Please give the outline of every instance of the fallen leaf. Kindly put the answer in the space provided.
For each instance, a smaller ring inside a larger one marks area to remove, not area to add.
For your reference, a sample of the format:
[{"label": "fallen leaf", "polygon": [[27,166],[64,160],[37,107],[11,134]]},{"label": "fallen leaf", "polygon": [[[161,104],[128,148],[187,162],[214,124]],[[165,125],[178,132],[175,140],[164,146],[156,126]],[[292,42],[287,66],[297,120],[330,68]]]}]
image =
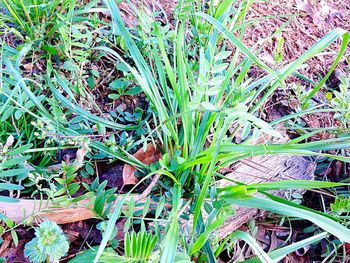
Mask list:
[{"label": "fallen leaf", "polygon": [[79,232],[72,230],[65,230],[65,234],[67,234],[69,238],[69,241],[72,242],[76,241],[79,237]]},{"label": "fallen leaf", "polygon": [[23,64],[23,66],[27,71],[31,71],[33,67],[33,64],[31,63],[26,63],[28,64]]},{"label": "fallen leaf", "polygon": [[[159,150],[154,147],[152,143],[149,143],[145,152],[142,148],[137,151],[133,156],[134,157],[140,161],[146,164],[151,164],[157,161],[161,158],[162,155]],[[138,181],[137,177],[135,176],[136,168],[131,165],[126,164],[123,169],[123,184],[126,185],[135,185]]]},{"label": "fallen leaf", "polygon": [[313,23],[318,26],[322,24],[322,20],[318,14],[318,10],[315,10],[314,6],[311,4],[309,0],[296,0],[296,5],[298,9],[303,11],[307,13],[313,20]]}]

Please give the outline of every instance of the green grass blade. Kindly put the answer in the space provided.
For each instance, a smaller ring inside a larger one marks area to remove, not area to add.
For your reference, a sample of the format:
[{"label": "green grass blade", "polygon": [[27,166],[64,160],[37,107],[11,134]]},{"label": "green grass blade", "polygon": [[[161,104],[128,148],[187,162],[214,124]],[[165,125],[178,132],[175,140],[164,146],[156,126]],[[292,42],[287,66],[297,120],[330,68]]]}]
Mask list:
[{"label": "green grass blade", "polygon": [[252,197],[238,198],[233,198],[225,197],[224,199],[231,204],[236,205],[245,206],[253,208],[263,209],[279,214],[287,216],[300,218],[305,219],[312,222],[321,228],[335,236],[341,240],[346,242],[350,242],[350,229],[335,221],[325,216],[320,215],[319,213],[315,213],[308,210],[288,205],[287,204],[264,198],[256,197],[250,196]]},{"label": "green grass blade", "polygon": [[23,186],[18,185],[10,183],[0,183],[0,190],[22,190],[24,189]]},{"label": "green grass blade", "polygon": [[102,254],[104,251],[113,233],[117,219],[118,219],[121,212],[122,207],[128,196],[128,194],[121,200],[116,200],[117,204],[107,224],[107,226],[101,242],[99,246],[98,250],[93,262],[96,263],[98,263],[100,258],[101,258]]},{"label": "green grass blade", "polygon": [[234,1],[235,0],[223,0],[225,1],[221,1],[221,2],[218,6],[215,12],[215,16],[214,14],[215,19],[219,19],[222,15],[230,9]]},{"label": "green grass blade", "polygon": [[[278,262],[284,258],[289,254],[297,250],[306,246],[317,242],[329,236],[328,232],[323,232],[316,235],[297,242],[293,243],[289,245],[275,250],[268,253],[269,257],[275,261],[273,262]],[[259,263],[262,261],[261,260],[257,258],[253,258],[245,261],[243,262],[248,263]]]},{"label": "green grass blade", "polygon": [[177,253],[178,240],[179,236],[179,228],[178,219],[180,206],[181,191],[180,193],[181,189],[178,185],[175,185],[173,189],[173,199],[172,218],[170,226],[166,234],[164,242],[164,247],[160,261],[162,263],[170,263],[174,262],[175,257]]},{"label": "green grass blade", "polygon": [[343,56],[348,46],[350,35],[350,33],[349,32],[345,32],[343,36],[342,43],[340,49],[336,58],[332,64],[330,69],[324,78],[318,83],[316,87],[312,89],[312,90],[305,99],[303,104],[302,107],[304,110],[306,106],[308,101],[319,91],[326,82],[329,77],[339,63]]},{"label": "green grass blade", "polygon": [[14,4],[6,0],[2,0],[3,5],[4,4],[11,14],[22,28],[25,32],[27,28],[22,20],[17,13],[17,12],[10,6]]},{"label": "green grass blade", "polygon": [[[269,182],[265,183],[253,184],[247,185],[247,189],[256,189],[262,191],[266,191],[280,189],[312,189],[327,188],[343,186],[350,186],[350,184],[342,183],[337,183],[321,181],[299,180],[280,180],[282,181]],[[228,188],[233,188],[236,186],[228,186]]]},{"label": "green grass blade", "polygon": [[315,109],[315,108],[313,109],[305,110],[291,114],[279,118],[271,122],[271,123],[269,124],[273,126],[286,121],[299,117],[304,115],[317,113],[332,112],[342,112],[347,113],[345,112],[350,112],[350,110],[342,109]]},{"label": "green grass blade", "polygon": [[192,255],[198,251],[202,248],[209,238],[213,231],[225,223],[225,218],[223,217],[221,217],[219,218],[207,227],[207,228],[204,232],[199,235],[193,246],[191,250],[190,255]]},{"label": "green grass blade", "polygon": [[237,38],[230,32],[226,29],[224,25],[214,18],[204,13],[196,13],[196,15],[203,18],[212,24],[216,29],[224,34],[232,43],[235,46],[245,55],[257,65],[268,72],[272,74],[275,74],[273,70],[259,59],[251,50],[247,47]]},{"label": "green grass blade", "polygon": [[245,241],[252,249],[261,261],[261,262],[266,263],[271,263],[275,262],[275,261],[271,259],[271,258],[261,247],[257,242],[255,238],[248,234],[248,233],[241,231],[237,230],[239,231],[235,231],[231,237],[233,238],[231,239],[241,239]]},{"label": "green grass blade", "polygon": [[164,242],[164,250],[162,254],[160,262],[163,263],[170,263],[174,262],[175,254],[176,256],[177,249],[176,249],[178,244],[179,230],[178,219],[176,215],[172,217],[172,221],[166,235]]}]

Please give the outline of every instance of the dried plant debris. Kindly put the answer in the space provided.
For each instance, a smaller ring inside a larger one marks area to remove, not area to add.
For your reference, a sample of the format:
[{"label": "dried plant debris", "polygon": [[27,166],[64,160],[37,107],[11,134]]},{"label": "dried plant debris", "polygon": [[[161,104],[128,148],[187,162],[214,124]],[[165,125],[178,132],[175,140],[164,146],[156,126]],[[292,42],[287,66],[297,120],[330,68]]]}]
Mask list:
[{"label": "dried plant debris", "polygon": [[[244,42],[251,47],[262,48],[260,57],[263,61],[272,66],[276,66],[275,54],[278,49],[278,43],[283,37],[283,46],[282,50],[283,58],[277,65],[279,68],[288,64],[298,58],[319,39],[333,29],[340,27],[346,30],[350,30],[350,13],[349,4],[345,1],[329,1],[319,0],[315,1],[303,0],[296,0],[292,1],[286,0],[279,0],[275,1],[253,1],[245,21],[267,17],[272,17],[258,22],[253,25],[248,27],[244,38]],[[334,59],[335,55],[323,54],[312,59],[307,62],[307,66],[299,72],[316,81],[327,73]],[[348,62],[344,59],[350,55],[350,50],[348,47],[347,54],[337,68],[342,72],[348,67]],[[267,42],[260,44],[265,39],[274,34],[282,25],[290,20],[290,22],[282,31]],[[332,53],[340,48],[340,40],[328,48],[328,52]],[[295,82],[295,78],[291,78],[290,83]],[[255,68],[251,73],[255,75],[260,73],[254,72]]]}]

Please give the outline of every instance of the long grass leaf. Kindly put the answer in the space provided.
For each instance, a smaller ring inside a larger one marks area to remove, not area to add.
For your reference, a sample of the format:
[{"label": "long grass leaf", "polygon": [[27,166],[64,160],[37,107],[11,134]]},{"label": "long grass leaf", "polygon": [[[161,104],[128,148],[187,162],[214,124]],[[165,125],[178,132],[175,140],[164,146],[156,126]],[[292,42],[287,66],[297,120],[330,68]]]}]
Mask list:
[{"label": "long grass leaf", "polygon": [[238,230],[239,231],[235,231],[231,237],[233,238],[231,239],[241,239],[245,241],[252,249],[261,261],[261,262],[266,263],[272,263],[274,262],[271,258],[261,247],[257,242],[255,238],[252,237],[252,236],[245,232]]},{"label": "long grass leaf", "polygon": [[[266,191],[280,189],[310,189],[327,188],[343,186],[350,186],[350,184],[341,183],[327,182],[321,181],[299,180],[280,180],[282,181],[269,182],[265,183],[253,184],[246,185],[247,189],[257,189],[262,191]],[[221,189],[234,189],[235,186],[229,186],[227,187]]]},{"label": "long grass leaf", "polygon": [[98,263],[107,245],[113,233],[117,219],[118,219],[121,212],[122,207],[128,196],[129,195],[125,195],[125,197],[121,200],[116,200],[117,204],[107,224],[107,226],[97,252],[93,262]]},{"label": "long grass leaf", "polygon": [[230,32],[225,28],[225,26],[216,19],[207,14],[198,12],[200,13],[196,13],[196,15],[202,17],[209,22],[218,30],[224,34],[240,51],[256,64],[263,69],[272,74],[275,74],[273,70],[259,59],[254,53],[237,38]]},{"label": "long grass leaf", "polygon": [[170,226],[168,230],[167,231],[164,242],[164,247],[162,255],[160,261],[162,263],[173,263],[177,252],[178,241],[179,235],[179,225],[178,220],[179,212],[178,214],[180,195],[180,187],[176,185],[175,185],[173,189],[173,200],[172,217]]},{"label": "long grass leaf", "polygon": [[304,108],[305,110],[306,104],[322,87],[326,82],[329,77],[339,63],[343,56],[348,46],[350,35],[350,33],[349,32],[345,32],[343,36],[342,43],[337,56],[326,75],[317,85],[316,87],[312,89],[310,93],[306,97],[302,106],[303,110]]},{"label": "long grass leaf", "polygon": [[[314,236],[309,237],[300,241],[296,242],[284,247],[280,248],[277,249],[268,253],[268,256],[276,262],[280,261],[284,258],[289,254],[295,251],[308,245],[313,244],[329,236],[330,235],[326,232],[322,232]],[[243,261],[246,263],[259,263],[262,261],[258,258],[253,258]]]},{"label": "long grass leaf", "polygon": [[278,214],[305,219],[312,222],[321,228],[335,236],[341,240],[346,242],[350,242],[350,229],[335,221],[325,216],[310,211],[305,209],[299,208],[269,199],[250,196],[252,197],[238,198],[233,198],[225,197],[224,199],[231,204],[236,205],[245,206],[253,208],[264,209]]}]

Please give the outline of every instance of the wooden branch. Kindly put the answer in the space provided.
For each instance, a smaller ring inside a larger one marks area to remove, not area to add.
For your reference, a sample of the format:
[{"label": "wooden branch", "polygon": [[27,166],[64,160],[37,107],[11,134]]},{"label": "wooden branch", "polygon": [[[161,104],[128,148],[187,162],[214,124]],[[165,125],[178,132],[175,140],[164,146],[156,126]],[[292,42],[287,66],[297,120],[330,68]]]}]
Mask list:
[{"label": "wooden branch", "polygon": [[[37,224],[44,220],[49,220],[54,221],[59,224],[65,224],[94,218],[98,218],[92,209],[93,205],[91,199],[86,199],[66,207],[58,207],[51,202],[44,200],[43,201],[30,199],[20,199],[19,203],[12,203],[0,202],[0,212],[9,218],[17,224],[21,223],[28,224]],[[130,195],[129,199],[133,199],[136,201],[142,201],[143,196],[139,195]],[[118,196],[112,208],[112,212],[117,204],[125,196]],[[127,209],[126,204],[122,209]],[[138,207],[137,209],[142,209],[142,207]]]},{"label": "wooden branch", "polygon": [[[96,218],[96,216],[90,207],[91,207],[91,200],[84,200],[79,202],[75,205],[71,205],[67,207],[59,207],[55,206],[50,202],[46,200],[40,202],[40,200],[24,199],[20,199],[20,202],[16,203],[10,203],[0,202],[0,210],[4,215],[8,217],[16,223],[21,223],[28,219],[33,219],[33,223],[37,223],[45,219],[57,222],[58,224],[62,224],[84,220],[92,218]],[[31,223],[30,221],[25,223]]]},{"label": "wooden branch", "polygon": [[[234,172],[231,173],[224,176],[230,179],[247,184],[255,184],[273,181],[288,180],[313,180],[316,167],[316,164],[300,156],[272,155],[268,155],[266,156],[260,156],[242,160],[235,168]],[[235,206],[236,214],[230,218],[226,219],[226,223],[219,229],[217,235],[223,238],[230,234],[241,226],[261,213],[258,209],[254,209],[246,207]],[[271,193],[281,197],[286,197],[291,195],[292,191],[288,190],[271,191]],[[218,181],[218,185],[221,187],[231,185],[233,184],[227,180],[223,179]],[[303,193],[302,189],[297,192]]]}]

